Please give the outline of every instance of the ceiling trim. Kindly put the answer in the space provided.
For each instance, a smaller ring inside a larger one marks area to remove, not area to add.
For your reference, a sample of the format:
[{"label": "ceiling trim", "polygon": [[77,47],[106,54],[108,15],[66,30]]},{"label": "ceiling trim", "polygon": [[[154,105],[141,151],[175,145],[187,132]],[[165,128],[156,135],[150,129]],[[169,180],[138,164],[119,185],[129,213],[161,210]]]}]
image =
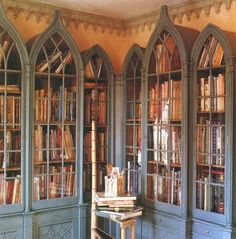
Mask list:
[{"label": "ceiling trim", "polygon": [[[24,15],[26,22],[30,19],[34,18],[36,22],[45,21],[49,23],[52,19],[54,9],[60,9],[62,14],[62,18],[64,22],[67,27],[71,24],[77,29],[81,25],[87,30],[90,26],[96,32],[98,28],[103,32],[107,31],[111,34],[124,35],[128,34],[128,35],[143,31],[147,29],[151,31],[154,23],[155,26],[160,16],[160,11],[155,11],[148,14],[133,18],[121,20],[97,15],[80,11],[66,9],[64,8],[55,8],[50,5],[37,3],[33,3],[29,1],[20,2],[16,0],[3,0],[4,7],[6,13],[10,12],[14,18],[18,18],[20,14]],[[189,22],[194,15],[198,19],[202,12],[208,17],[212,9],[219,15],[223,5],[229,12],[232,2],[236,0],[195,0],[187,3],[174,5],[169,7],[169,14],[172,21],[176,21],[181,24],[185,17]]]}]

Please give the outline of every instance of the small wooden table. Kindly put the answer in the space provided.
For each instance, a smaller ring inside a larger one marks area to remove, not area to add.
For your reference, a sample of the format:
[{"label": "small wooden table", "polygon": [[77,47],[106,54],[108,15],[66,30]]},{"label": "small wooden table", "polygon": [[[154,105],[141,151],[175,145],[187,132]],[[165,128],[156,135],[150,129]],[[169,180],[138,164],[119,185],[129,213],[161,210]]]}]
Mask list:
[{"label": "small wooden table", "polygon": [[129,238],[126,238],[126,234],[126,230],[129,225],[130,227],[130,235],[129,239],[136,239],[135,238],[135,231],[136,217],[138,216],[135,216],[125,220],[117,220],[116,217],[113,217],[108,214],[100,213],[102,212],[97,211],[97,216],[103,217],[115,222],[119,224],[120,225],[121,233],[121,239],[127,239]]},{"label": "small wooden table", "polygon": [[129,225],[130,227],[130,239],[135,239],[135,231],[136,217],[132,218],[125,220],[122,221],[111,219],[116,222],[120,225],[121,231],[121,239],[126,239],[126,229]]}]

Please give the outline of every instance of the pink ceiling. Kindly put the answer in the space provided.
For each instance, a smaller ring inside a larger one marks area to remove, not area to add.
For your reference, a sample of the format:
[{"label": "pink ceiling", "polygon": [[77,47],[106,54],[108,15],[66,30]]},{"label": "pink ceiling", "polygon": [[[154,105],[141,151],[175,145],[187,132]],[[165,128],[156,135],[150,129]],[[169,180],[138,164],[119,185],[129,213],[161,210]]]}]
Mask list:
[{"label": "pink ceiling", "polygon": [[173,5],[185,2],[193,2],[196,0],[29,0],[32,2],[46,3],[52,6],[56,6],[66,8],[87,12],[100,15],[105,16],[121,19],[125,19],[135,17],[146,14],[158,10],[162,4]]}]

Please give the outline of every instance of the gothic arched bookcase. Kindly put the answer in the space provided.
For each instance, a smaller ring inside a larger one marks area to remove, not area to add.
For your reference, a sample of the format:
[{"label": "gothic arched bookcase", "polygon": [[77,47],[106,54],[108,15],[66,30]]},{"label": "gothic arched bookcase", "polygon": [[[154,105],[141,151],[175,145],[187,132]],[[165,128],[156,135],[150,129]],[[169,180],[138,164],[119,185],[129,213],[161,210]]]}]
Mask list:
[{"label": "gothic arched bookcase", "polygon": [[[9,22],[5,15],[3,6],[1,1],[0,8],[0,208],[1,214],[8,214],[25,211],[27,198],[26,191],[27,193],[27,176],[28,178],[27,167],[28,163],[26,150],[28,141],[24,141],[27,131],[25,116],[25,108],[27,104],[27,99],[26,95],[28,84],[26,69],[25,65],[28,65],[29,60],[27,52],[21,37]],[[3,229],[0,228],[0,230],[3,234],[0,233],[0,235],[4,236],[4,228],[8,228],[9,224],[2,223]]]},{"label": "gothic arched bookcase", "polygon": [[82,153],[82,149],[80,141],[81,110],[81,95],[80,84],[82,80],[81,70],[83,69],[83,63],[75,43],[65,29],[61,20],[59,12],[55,11],[54,19],[47,29],[38,37],[34,40],[30,54],[30,58],[32,66],[31,83],[31,96],[30,114],[32,121],[30,122],[33,139],[31,143],[32,175],[32,195],[33,208],[42,208],[76,204],[81,200],[77,200],[82,197],[79,185],[81,183]]},{"label": "gothic arched bookcase", "polygon": [[[142,200],[144,205],[147,209],[144,215],[144,222],[148,225],[154,220],[156,222],[155,231],[161,239],[164,232],[167,229],[169,237],[174,236],[178,238],[185,238],[188,233],[189,222],[188,217],[188,204],[189,200],[188,189],[188,165],[189,161],[188,154],[188,108],[189,62],[192,45],[197,35],[197,31],[179,26],[173,25],[168,15],[166,6],[162,6],[159,21],[147,45],[144,58],[144,81],[145,79],[143,110],[144,108],[143,131],[143,175]],[[147,230],[147,233],[153,233],[152,230]]]},{"label": "gothic arched bookcase", "polygon": [[[192,107],[191,112],[191,119],[192,125],[191,140],[193,143],[191,150],[193,162],[192,172],[190,172],[193,176],[192,182],[193,194],[192,206],[193,222],[193,232],[194,238],[198,238],[199,234],[210,235],[214,238],[218,237],[229,238],[233,235],[233,225],[235,225],[235,207],[232,203],[235,198],[235,194],[233,188],[235,181],[235,165],[233,161],[235,153],[234,141],[235,133],[234,120],[235,104],[233,103],[235,98],[235,50],[236,34],[227,32],[209,23],[201,33],[197,39],[193,48],[191,59],[193,63],[192,69],[193,73],[191,92]],[[208,221],[206,226],[201,220]]]},{"label": "gothic arched bookcase", "polygon": [[141,119],[142,113],[141,103],[142,99],[142,69],[143,63],[144,51],[138,44],[134,44],[129,50],[125,58],[123,66],[123,85],[124,89],[123,93],[124,99],[123,117],[124,115],[123,136],[123,166],[126,170],[126,188],[127,192],[134,193],[141,193],[141,150],[142,146],[141,141],[142,123]]},{"label": "gothic arched bookcase", "polygon": [[[112,65],[107,54],[99,45],[96,45],[82,53],[85,72],[84,73],[84,81],[83,85],[84,89],[84,109],[83,146],[83,185],[84,197],[85,201],[90,200],[91,186],[91,161],[91,131],[92,113],[95,113],[97,148],[97,157],[96,161],[97,165],[97,191],[104,191],[104,179],[106,167],[105,167],[108,162],[113,162],[114,134],[114,115],[113,99],[114,97],[114,81]],[[92,95],[96,96],[92,108]]]}]

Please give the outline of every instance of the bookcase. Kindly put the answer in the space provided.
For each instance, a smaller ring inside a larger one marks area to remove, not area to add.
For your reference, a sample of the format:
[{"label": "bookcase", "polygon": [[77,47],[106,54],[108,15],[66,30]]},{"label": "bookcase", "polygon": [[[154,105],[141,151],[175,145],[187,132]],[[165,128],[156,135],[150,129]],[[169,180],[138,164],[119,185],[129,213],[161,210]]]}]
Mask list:
[{"label": "bookcase", "polygon": [[32,132],[33,138],[31,155],[32,159],[32,172],[33,177],[32,186],[32,195],[33,207],[40,208],[51,205],[50,200],[55,200],[54,204],[75,203],[78,195],[77,186],[79,175],[78,176],[80,158],[79,137],[80,112],[79,103],[79,78],[78,63],[82,64],[82,60],[76,54],[77,50],[74,43],[68,34],[64,29],[59,19],[59,13],[56,12],[54,20],[49,28],[40,36],[31,42],[31,61],[34,68],[32,79],[32,103],[30,107],[32,111]]},{"label": "bookcase", "polygon": [[96,137],[97,141],[96,148],[97,172],[97,191],[105,191],[104,178],[106,174],[106,165],[108,162],[112,162],[110,150],[112,143],[110,136],[111,134],[111,106],[112,84],[112,68],[109,59],[103,49],[98,45],[96,45],[83,53],[83,59],[85,68],[84,79],[84,115],[83,138],[83,185],[84,197],[85,201],[90,200],[91,186],[91,169],[91,133],[92,119],[94,119],[96,123]]},{"label": "bookcase", "polygon": [[124,77],[124,103],[125,107],[124,111],[125,115],[124,134],[124,152],[123,157],[124,161],[123,164],[126,171],[126,191],[130,193],[141,193],[141,137],[142,139],[141,132],[141,115],[142,111],[141,106],[142,96],[141,98],[142,74],[142,70],[143,58],[144,52],[142,48],[135,43],[128,52],[124,62],[124,67],[123,71]]},{"label": "bookcase", "polygon": [[[191,150],[193,155],[193,209],[194,224],[193,225],[193,238],[198,238],[199,234],[207,235],[212,233],[212,238],[220,237],[225,238],[231,238],[233,234],[230,228],[228,231],[225,227],[231,228],[235,220],[234,214],[235,210],[231,200],[235,200],[232,186],[235,180],[233,158],[233,152],[232,148],[234,143],[233,137],[234,133],[233,120],[234,111],[233,100],[235,87],[233,83],[234,77],[235,62],[233,58],[235,55],[234,47],[230,44],[235,44],[236,36],[232,33],[225,32],[213,25],[208,25],[201,33],[195,43],[192,55],[193,67],[192,98],[193,108],[191,113],[193,125],[192,132],[193,145]],[[206,225],[203,233],[199,229],[199,225],[203,225],[201,219],[210,222],[208,228]],[[220,226],[213,232],[216,223]]]},{"label": "bookcase", "polygon": [[[145,207],[143,223],[147,231],[154,230],[157,236],[163,238],[166,230],[169,233],[167,238],[189,238],[188,201],[189,201],[188,188],[188,137],[187,133],[188,127],[188,89],[189,73],[188,75],[190,53],[198,32],[191,29],[173,25],[168,15],[166,6],[162,6],[159,21],[148,43],[144,57],[144,92],[143,119],[142,156],[143,160],[142,171],[142,177],[144,180],[142,190],[142,201]],[[154,219],[155,225],[152,224]]]},{"label": "bookcase", "polygon": [[24,164],[24,145],[23,138],[25,134],[24,131],[24,122],[22,105],[24,100],[24,70],[23,66],[27,61],[26,50],[21,39],[8,22],[1,8],[0,10],[0,90],[0,209],[1,213],[9,213],[17,211],[22,211],[24,198],[23,196],[24,176],[23,172]]}]

